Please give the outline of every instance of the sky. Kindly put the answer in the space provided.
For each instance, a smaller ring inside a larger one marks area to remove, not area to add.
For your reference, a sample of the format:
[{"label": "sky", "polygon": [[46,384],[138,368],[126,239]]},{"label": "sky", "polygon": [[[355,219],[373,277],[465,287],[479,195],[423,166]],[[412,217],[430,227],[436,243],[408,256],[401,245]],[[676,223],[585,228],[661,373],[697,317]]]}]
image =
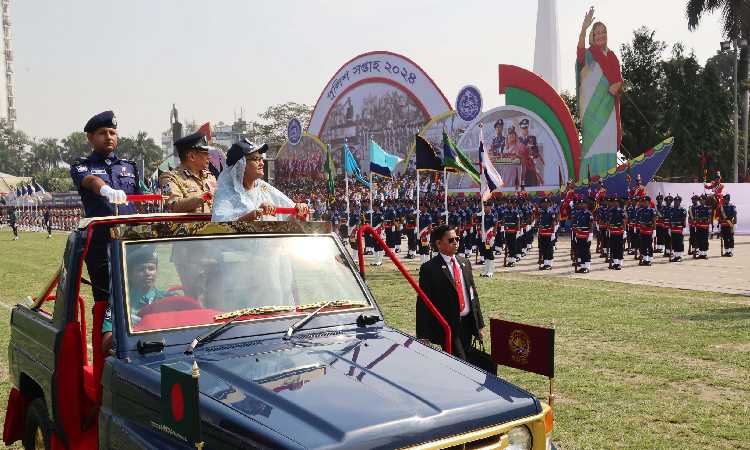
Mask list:
[{"label": "sky", "polygon": [[[18,127],[32,137],[62,138],[82,128],[91,115],[109,109],[116,111],[120,135],[131,136],[143,129],[159,143],[161,132],[168,128],[172,103],[176,103],[182,122],[232,122],[242,109],[246,119],[253,120],[269,106],[291,101],[313,105],[331,76],[349,59],[366,51],[387,50],[408,56],[430,75],[449,100],[454,101],[459,88],[470,83],[481,89],[486,110],[504,103],[498,93],[497,64],[504,63],[532,69],[537,5],[535,0],[465,0],[459,1],[433,0],[139,0],[117,1],[85,0],[11,0],[11,13]],[[685,0],[557,0],[561,67],[561,88],[574,91],[575,48],[583,18],[590,5],[596,8],[596,18],[608,26],[609,46],[619,54],[619,45],[631,41],[633,30],[644,25],[656,31],[656,38],[671,44],[678,42],[693,50],[701,63],[715,54],[722,39],[719,14],[705,16],[699,29],[690,33],[685,16]]]}]

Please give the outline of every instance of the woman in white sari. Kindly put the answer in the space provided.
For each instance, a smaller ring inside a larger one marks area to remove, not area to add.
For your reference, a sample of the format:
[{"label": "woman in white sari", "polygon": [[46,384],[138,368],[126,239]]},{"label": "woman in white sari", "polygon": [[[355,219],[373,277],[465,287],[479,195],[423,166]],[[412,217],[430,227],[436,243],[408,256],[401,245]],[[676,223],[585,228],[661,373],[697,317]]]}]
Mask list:
[{"label": "woman in white sari", "polygon": [[[227,168],[219,175],[212,212],[212,222],[226,222],[240,220],[261,220],[265,217],[276,216],[275,207],[295,207],[298,216],[305,216],[309,210],[308,205],[301,203],[296,203],[280,191],[263,180],[264,166],[264,160],[263,155],[268,149],[267,143],[260,146],[245,139],[232,145],[227,154]],[[279,215],[277,219],[287,219],[286,215]]]}]

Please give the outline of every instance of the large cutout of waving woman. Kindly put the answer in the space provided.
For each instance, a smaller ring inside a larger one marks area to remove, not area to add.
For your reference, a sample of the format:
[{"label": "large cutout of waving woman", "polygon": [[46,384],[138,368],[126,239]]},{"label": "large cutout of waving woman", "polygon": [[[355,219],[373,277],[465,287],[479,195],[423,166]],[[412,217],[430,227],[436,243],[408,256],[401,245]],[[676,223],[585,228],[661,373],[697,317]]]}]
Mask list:
[{"label": "large cutout of waving woman", "polygon": [[[583,159],[580,167],[581,173],[590,168],[590,174],[604,176],[608,170],[617,165],[617,151],[620,145],[622,136],[620,116],[620,94],[623,82],[618,57],[607,47],[607,28],[602,22],[594,22],[594,10],[592,6],[585,16],[578,42],[576,68],[578,105],[583,137],[582,150]],[[589,47],[586,48],[587,30],[591,27],[588,37]]]}]

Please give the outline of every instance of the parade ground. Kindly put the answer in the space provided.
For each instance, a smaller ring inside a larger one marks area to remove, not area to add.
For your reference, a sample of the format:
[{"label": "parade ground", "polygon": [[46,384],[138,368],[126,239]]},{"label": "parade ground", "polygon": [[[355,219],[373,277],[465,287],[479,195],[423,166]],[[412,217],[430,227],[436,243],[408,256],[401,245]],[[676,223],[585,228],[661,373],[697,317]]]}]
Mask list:
[{"label": "parade ground", "polygon": [[[709,261],[686,261],[680,264],[662,264],[659,257],[651,268],[631,267],[636,263],[630,259],[622,271],[609,271],[598,258],[587,276],[573,276],[571,268],[560,261],[552,272],[536,272],[536,256],[533,252],[512,269],[498,269],[492,279],[475,277],[485,319],[495,317],[541,325],[556,326],[556,359],[555,440],[561,449],[724,448],[750,448],[746,434],[750,426],[750,392],[746,377],[750,370],[750,303],[747,297],[720,292],[728,289],[746,293],[750,290],[746,274],[748,238],[739,238],[736,258],[713,258],[718,251],[713,242]],[[4,415],[9,390],[7,352],[10,309],[24,296],[37,294],[59,264],[67,235],[56,232],[50,240],[42,233],[22,233],[20,241],[12,241],[7,229],[0,231],[0,385],[0,421]],[[381,267],[367,267],[367,281],[390,324],[409,333],[414,333],[415,294],[388,261]],[[499,374],[546,400],[549,383],[545,378],[502,367]],[[417,273],[417,262],[409,261],[410,272]],[[558,253],[568,255],[562,241]]]}]

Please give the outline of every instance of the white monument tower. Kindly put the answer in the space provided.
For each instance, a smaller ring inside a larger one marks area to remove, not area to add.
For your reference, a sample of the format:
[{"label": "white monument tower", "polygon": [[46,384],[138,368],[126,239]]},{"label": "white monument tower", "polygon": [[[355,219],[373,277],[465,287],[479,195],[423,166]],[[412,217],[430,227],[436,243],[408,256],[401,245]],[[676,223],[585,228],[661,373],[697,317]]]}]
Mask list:
[{"label": "white monument tower", "polygon": [[559,92],[560,86],[559,82],[560,78],[559,35],[557,17],[557,0],[538,0],[534,60],[533,71],[551,85],[555,90]]},{"label": "white monument tower", "polygon": [[11,128],[15,128],[16,114],[14,92],[13,69],[13,54],[11,44],[11,26],[9,8],[10,4],[10,0],[0,0],[0,8],[2,20],[2,52],[0,55],[0,68],[4,68],[5,74],[4,80],[0,79],[0,118],[7,120]]}]

